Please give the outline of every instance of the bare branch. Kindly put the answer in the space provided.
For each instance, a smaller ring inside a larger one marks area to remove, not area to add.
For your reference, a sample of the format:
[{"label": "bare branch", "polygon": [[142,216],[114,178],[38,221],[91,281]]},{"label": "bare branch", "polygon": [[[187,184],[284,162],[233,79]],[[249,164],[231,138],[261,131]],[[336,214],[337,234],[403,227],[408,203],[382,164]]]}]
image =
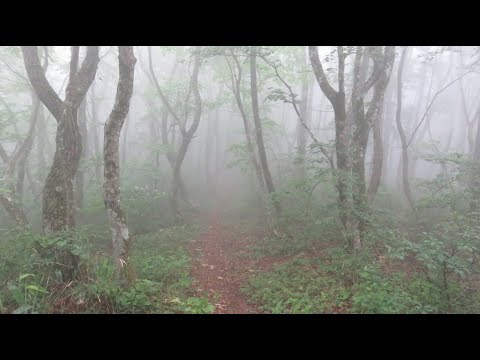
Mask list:
[{"label": "bare branch", "polygon": [[167,98],[164,94],[159,85],[158,81],[154,72],[153,67],[151,52],[151,48],[149,45],[148,50],[148,54],[149,66],[150,74],[156,88],[156,89],[160,96],[162,101],[176,121],[179,125],[182,132],[183,134],[184,130],[181,125],[181,122],[179,118],[173,109]]},{"label": "bare branch", "polygon": [[412,142],[415,135],[420,127],[423,123],[430,109],[433,105],[437,97],[444,91],[453,84],[461,79],[468,74],[474,72],[477,64],[480,63],[480,59],[471,65],[471,66],[469,70],[449,83],[438,91],[435,94],[427,107],[427,108],[420,121],[413,132],[407,144],[407,149],[411,142]]},{"label": "bare branch", "polygon": [[303,119],[299,110],[296,104],[295,95],[291,87],[283,78],[278,71],[278,66],[266,58],[265,56],[259,55],[260,58],[274,69],[276,75],[283,84],[285,85],[289,92],[290,98],[291,96],[291,101],[289,101],[293,106],[299,120],[301,124],[309,134],[312,139],[319,147],[323,155],[325,156],[329,163],[331,168],[333,169],[335,168],[332,157],[328,155],[327,151],[324,148],[318,139],[317,139]]}]

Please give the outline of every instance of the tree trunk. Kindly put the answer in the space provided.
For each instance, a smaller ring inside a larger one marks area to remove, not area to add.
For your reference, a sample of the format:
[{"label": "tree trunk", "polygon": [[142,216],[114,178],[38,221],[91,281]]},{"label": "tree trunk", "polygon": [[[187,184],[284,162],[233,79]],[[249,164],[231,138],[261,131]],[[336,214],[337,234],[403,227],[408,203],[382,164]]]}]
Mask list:
[{"label": "tree trunk", "polygon": [[16,224],[19,226],[26,226],[28,225],[28,221],[25,214],[23,210],[19,204],[15,202],[12,196],[1,194],[0,197],[0,201],[11,218],[15,220]]},{"label": "tree trunk", "polygon": [[198,52],[199,48],[195,48],[194,65],[192,76],[191,87],[194,94],[194,107],[193,122],[188,130],[185,129],[185,125],[187,120],[186,117],[181,129],[182,141],[179,149],[175,157],[175,164],[173,169],[172,190],[170,200],[173,214],[178,219],[182,218],[179,208],[178,201],[178,193],[182,184],[181,179],[181,166],[184,160],[191,141],[198,127],[202,111],[202,102],[198,88],[198,79],[201,62],[200,55]]},{"label": "tree trunk", "polygon": [[40,176],[46,167],[46,162],[45,158],[46,152],[45,140],[49,134],[47,132],[48,124],[46,121],[44,113],[44,107],[41,103],[38,114],[37,125],[37,164],[38,168],[37,175],[37,179],[43,184],[43,176]]},{"label": "tree trunk", "polygon": [[214,186],[213,182],[213,178],[211,168],[211,159],[212,147],[213,133],[212,116],[212,112],[209,112],[207,119],[206,140],[204,156],[205,156],[205,179],[207,188],[209,193],[213,193]]},{"label": "tree trunk", "polygon": [[[297,165],[296,168],[297,178],[304,180],[306,175],[306,166],[305,161],[306,153],[307,135],[306,130],[300,120],[298,120],[296,128],[297,140],[297,157],[296,161]],[[301,95],[301,99],[300,110],[301,118],[304,119],[306,125],[309,126],[309,119],[307,119],[309,99],[310,96],[309,91],[309,84],[307,79],[302,82]]]},{"label": "tree trunk", "polygon": [[87,91],[95,76],[99,60],[99,46],[87,46],[87,53],[80,69],[78,71],[79,51],[79,46],[71,46],[70,74],[66,91],[65,102],[60,99],[49,83],[39,63],[37,47],[32,47],[22,47],[23,56],[27,73],[33,88],[40,99],[49,110],[58,122],[55,153],[52,167],[46,181],[43,200],[43,230],[45,234],[73,228],[75,224],[74,214],[73,183],[82,150],[81,137],[77,122],[77,111]]},{"label": "tree trunk", "polygon": [[112,233],[113,255],[120,273],[123,275],[123,279],[130,283],[133,279],[132,267],[129,258],[130,239],[125,211],[123,209],[120,202],[120,162],[119,147],[121,130],[129,111],[130,103],[133,91],[134,75],[134,70],[136,59],[134,55],[132,46],[118,46],[119,56],[119,76],[115,104],[110,115],[105,124],[104,133],[104,161],[105,165],[104,172],[104,201]]},{"label": "tree trunk", "polygon": [[255,152],[254,143],[252,139],[252,132],[250,123],[244,108],[241,94],[242,68],[241,64],[236,56],[232,50],[231,55],[236,65],[237,70],[236,77],[233,68],[230,68],[231,72],[232,88],[239,111],[242,118],[245,135],[247,143],[247,149],[250,161],[254,169],[258,182],[261,191],[265,194],[266,190],[265,181],[263,176],[262,171]]},{"label": "tree trunk", "polygon": [[[265,182],[266,187],[269,195],[274,194],[275,190],[268,164],[263,137],[261,121],[259,112],[257,84],[256,49],[252,48],[250,55],[250,63],[251,85],[251,93],[253,116],[255,127],[255,131],[257,148],[261,167]],[[277,220],[281,213],[281,208],[278,200],[274,197],[273,202]]]},{"label": "tree trunk", "polygon": [[384,158],[383,141],[383,136],[382,132],[383,124],[383,114],[379,114],[374,121],[373,126],[373,140],[374,142],[372,172],[367,193],[367,198],[369,203],[372,203],[378,191],[381,181]]},{"label": "tree trunk", "polygon": [[[126,167],[128,143],[128,131],[130,120],[130,113],[127,113],[127,118],[125,123],[125,127],[123,131],[122,150],[121,165],[124,170]],[[157,163],[158,161],[158,155],[157,157]]]},{"label": "tree trunk", "polygon": [[81,137],[77,122],[77,118],[76,109],[66,107],[63,114],[62,119],[58,125],[56,139],[56,149],[51,170],[47,177],[44,191],[43,206],[43,229],[46,234],[67,229],[72,229],[75,225],[74,213],[73,182],[79,162],[82,149]]},{"label": "tree trunk", "polygon": [[8,190],[0,192],[0,202],[10,216],[16,223],[19,226],[28,226],[28,221],[22,207],[21,203],[18,202],[16,192],[16,183],[14,178],[16,162],[18,158],[16,155],[19,152],[15,152],[9,157],[1,144],[0,145],[0,154],[6,168],[2,181],[2,187]]},{"label": "tree trunk", "polygon": [[[382,174],[383,156],[382,114],[384,109],[384,101],[385,95],[390,79],[395,56],[395,47],[386,47],[383,59],[384,62],[382,71],[374,87],[374,93],[367,112],[367,122],[369,127],[373,127],[374,152],[373,159],[373,169],[367,194],[367,200],[370,204],[372,202],[378,190]],[[366,134],[366,143],[362,143],[363,149],[363,156],[364,158],[368,140],[368,134]],[[364,168],[365,161],[365,157],[362,163]]]},{"label": "tree trunk", "polygon": [[[28,226],[28,221],[24,212],[23,207],[24,184],[27,162],[33,146],[35,130],[39,116],[40,106],[41,108],[40,100],[35,92],[31,90],[32,106],[29,129],[26,137],[20,146],[13,153],[9,158],[4,149],[0,144],[1,156],[6,165],[7,170],[4,176],[8,193],[0,195],[0,200],[12,218],[16,221],[17,225]],[[37,56],[36,61],[38,66],[37,71],[44,76],[48,67],[48,47],[44,47],[44,62],[41,67]],[[7,104],[1,98],[10,113],[11,111]],[[17,170],[17,179],[14,180],[16,168]]]},{"label": "tree trunk", "polygon": [[[79,129],[82,142],[82,149],[80,157],[80,162],[86,161],[88,151],[88,131],[87,124],[86,109],[87,103],[85,98],[79,107],[78,120]],[[75,179],[76,185],[75,193],[76,197],[76,208],[80,210],[84,208],[84,196],[85,176],[84,165],[78,167]]]},{"label": "tree trunk", "polygon": [[17,198],[19,204],[23,204],[24,187],[25,175],[25,169],[27,161],[33,147],[35,130],[40,106],[40,99],[32,92],[32,111],[30,119],[30,127],[29,132],[22,146],[23,148],[21,153],[18,158],[17,173],[17,184],[16,188]]},{"label": "tree trunk", "polygon": [[91,97],[92,101],[91,106],[92,125],[91,126],[93,138],[94,146],[94,152],[95,150],[94,158],[96,159],[95,164],[95,176],[97,185],[100,185],[102,182],[102,164],[100,160],[99,162],[99,157],[101,153],[98,125],[98,121],[96,105],[95,90],[95,82],[93,82],[91,88]]},{"label": "tree trunk", "polygon": [[397,78],[397,99],[396,122],[397,128],[399,133],[402,146],[402,171],[403,187],[404,193],[407,199],[409,204],[412,209],[414,208],[414,203],[410,188],[408,169],[409,169],[408,146],[405,133],[402,124],[401,120],[402,102],[402,75],[405,62],[405,58],[407,53],[408,47],[404,47],[402,52],[398,69]]},{"label": "tree trunk", "polygon": [[349,164],[349,128],[347,125],[347,118],[343,78],[344,64],[343,53],[339,51],[339,69],[338,73],[339,83],[339,91],[334,90],[328,81],[320,61],[316,46],[309,46],[309,54],[312,67],[319,86],[332,105],[334,111],[335,133],[335,144],[337,164],[337,168],[336,175],[337,179],[338,205],[340,218],[346,233],[346,238],[349,246],[352,248],[358,247],[360,242],[358,233],[358,229],[352,217],[352,200],[350,195],[349,186],[351,182],[351,168]]},{"label": "tree trunk", "polygon": [[[355,208],[355,215],[357,218],[360,240],[363,241],[364,235],[366,230],[368,209],[367,202],[367,195],[365,177],[365,157],[370,130],[374,123],[378,121],[382,108],[386,89],[389,82],[395,56],[395,47],[391,46],[387,46],[383,52],[381,48],[367,47],[372,54],[379,48],[380,54],[374,55],[374,66],[371,78],[373,78],[375,73],[379,73],[374,84],[374,92],[367,111],[365,115],[363,100],[368,91],[367,83],[371,80],[362,81],[357,82],[360,88],[358,95],[354,87],[353,95],[359,96],[353,99],[352,108],[355,121],[355,130],[353,136],[353,159],[352,168],[354,177],[352,194]],[[376,175],[379,179],[381,175],[381,158],[377,162],[377,166],[380,165],[380,172]],[[361,245],[361,242],[354,248],[359,249]]]}]

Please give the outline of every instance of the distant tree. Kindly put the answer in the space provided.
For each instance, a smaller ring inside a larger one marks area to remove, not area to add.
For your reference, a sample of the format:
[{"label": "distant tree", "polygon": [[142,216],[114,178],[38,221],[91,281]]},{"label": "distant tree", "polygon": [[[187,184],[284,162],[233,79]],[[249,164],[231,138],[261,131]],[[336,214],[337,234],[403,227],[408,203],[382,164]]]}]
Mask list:
[{"label": "distant tree", "polygon": [[[185,100],[186,105],[186,110],[182,116],[177,113],[162,90],[154,73],[150,47],[148,48],[149,56],[149,63],[151,76],[157,91],[161,98],[164,105],[170,114],[175,120],[181,134],[181,143],[176,152],[174,159],[173,174],[171,186],[170,197],[171,210],[175,218],[180,219],[182,216],[179,207],[178,197],[181,186],[182,188],[181,173],[181,168],[192,139],[198,127],[202,113],[202,101],[198,87],[199,70],[202,62],[200,47],[196,47],[193,52],[193,68],[191,76],[190,89]],[[190,102],[190,98],[192,91],[194,96],[193,105],[193,109],[192,122],[187,129],[188,113],[188,107],[191,106]]]},{"label": "distant tree", "polygon": [[[367,148],[370,131],[380,116],[387,86],[389,82],[395,56],[395,46],[386,46],[383,50],[382,47],[357,47],[355,57],[353,73],[353,80],[351,96],[351,101],[353,125],[352,152],[352,162],[353,184],[352,192],[354,204],[359,230],[360,241],[363,239],[366,225],[367,203],[367,192],[365,176],[365,156]],[[362,65],[363,59],[367,56],[366,51],[373,62],[373,70],[370,77],[362,81]],[[379,183],[381,172],[381,157],[376,162],[377,166],[373,174]],[[373,86],[373,94],[366,111],[365,110],[364,100],[368,92]],[[377,136],[377,157],[379,157],[378,151],[384,153],[379,142],[379,136]],[[362,245],[357,242],[354,246],[358,248]]]},{"label": "distant tree", "polygon": [[[38,97],[30,87],[30,94],[32,99],[32,103],[29,122],[29,128],[26,136],[22,141],[18,142],[12,154],[8,155],[6,151],[0,143],[0,155],[4,163],[5,169],[3,176],[4,189],[0,194],[0,201],[5,208],[7,212],[15,221],[19,225],[25,226],[29,224],[23,209],[23,203],[24,185],[27,161],[33,147],[35,131],[39,117],[41,105]],[[0,102],[4,105],[16,128],[18,120],[14,112],[3,98],[4,97],[0,97]],[[48,59],[48,47],[44,47],[44,58],[42,68],[43,73],[46,73],[49,64]],[[23,76],[12,69],[19,76]]]}]

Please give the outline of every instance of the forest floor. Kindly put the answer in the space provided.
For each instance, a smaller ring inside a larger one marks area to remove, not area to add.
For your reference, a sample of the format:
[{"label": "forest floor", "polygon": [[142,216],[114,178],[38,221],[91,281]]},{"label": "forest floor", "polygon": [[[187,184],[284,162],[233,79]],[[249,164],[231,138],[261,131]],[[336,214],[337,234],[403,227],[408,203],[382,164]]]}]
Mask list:
[{"label": "forest floor", "polygon": [[257,260],[253,255],[251,247],[260,235],[252,233],[242,233],[232,225],[224,220],[226,205],[231,201],[231,195],[225,190],[215,209],[210,213],[206,222],[207,226],[191,244],[189,250],[194,260],[191,274],[194,279],[193,288],[200,296],[207,296],[211,304],[215,306],[214,314],[257,314],[263,312],[254,304],[248,303],[246,295],[241,290],[247,283],[250,277],[259,272],[266,271],[276,264],[281,263],[287,259],[266,257]]}]

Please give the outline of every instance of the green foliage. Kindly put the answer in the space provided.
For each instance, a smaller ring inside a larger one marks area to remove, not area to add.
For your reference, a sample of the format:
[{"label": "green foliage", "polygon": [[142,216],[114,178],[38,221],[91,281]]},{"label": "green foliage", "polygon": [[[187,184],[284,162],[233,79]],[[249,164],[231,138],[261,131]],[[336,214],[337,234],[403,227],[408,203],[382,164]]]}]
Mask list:
[{"label": "green foliage", "polygon": [[[80,229],[74,233],[67,232],[50,237],[41,236],[30,232],[21,231],[4,235],[0,263],[0,295],[2,311],[21,313],[67,313],[71,312],[80,313],[88,312],[99,313],[208,313],[214,310],[206,299],[191,297],[190,258],[184,247],[196,232],[193,228],[181,227],[163,229],[158,232],[136,237],[131,252],[131,259],[137,278],[130,286],[123,286],[117,281],[115,268],[112,259],[104,252],[93,252],[90,245],[98,241],[94,232]],[[74,280],[67,283],[63,279],[58,255],[67,252],[76,255],[78,259]]]},{"label": "green foliage", "polygon": [[35,274],[21,274],[16,281],[9,282],[7,286],[9,292],[8,293],[7,301],[12,299],[17,307],[12,313],[14,314],[35,313],[36,307],[39,295],[41,296],[48,293],[43,287],[35,282]]},{"label": "green foliage", "polygon": [[180,310],[186,313],[191,314],[206,314],[214,312],[214,306],[209,303],[207,299],[203,298],[194,297],[190,297],[184,301],[179,300],[178,302]]},{"label": "green foliage", "polygon": [[336,309],[346,306],[349,296],[348,290],[332,277],[328,277],[322,276],[322,272],[318,268],[311,265],[308,260],[295,260],[289,263],[275,267],[272,271],[263,273],[252,279],[245,291],[250,297],[251,302],[259,304],[261,309],[267,312],[279,314],[280,313],[325,313],[332,312]]},{"label": "green foliage", "polygon": [[[430,243],[415,247],[417,256],[414,261],[419,262],[415,273],[406,273],[403,266],[413,267],[409,263],[412,259],[407,259],[407,250],[400,251],[397,247],[396,252],[389,245],[389,256],[377,258],[370,249],[356,254],[351,254],[340,248],[333,248],[317,258],[297,258],[283,265],[274,267],[271,271],[261,273],[251,279],[245,290],[251,301],[267,312],[276,313],[320,313],[343,312],[376,314],[417,313],[475,313],[479,311],[480,298],[477,285],[468,279],[467,274],[474,272],[460,257],[455,259],[451,255],[447,260],[445,255]],[[382,258],[396,263],[387,265]],[[469,254],[472,248],[463,248]],[[424,251],[420,251],[421,246],[428,247]],[[442,281],[447,273],[447,283]]]},{"label": "green foliage", "polygon": [[381,273],[380,269],[376,266],[369,265],[359,272],[360,281],[353,286],[352,306],[351,311],[355,313],[383,314],[412,313],[431,313],[438,312],[438,294],[429,282],[424,279],[419,278],[415,279],[410,283],[404,274],[398,272],[388,276]]},{"label": "green foliage", "polygon": [[227,150],[233,155],[233,160],[226,165],[230,168],[236,167],[240,169],[242,172],[247,173],[254,170],[253,164],[251,162],[247,144],[231,144]]}]

